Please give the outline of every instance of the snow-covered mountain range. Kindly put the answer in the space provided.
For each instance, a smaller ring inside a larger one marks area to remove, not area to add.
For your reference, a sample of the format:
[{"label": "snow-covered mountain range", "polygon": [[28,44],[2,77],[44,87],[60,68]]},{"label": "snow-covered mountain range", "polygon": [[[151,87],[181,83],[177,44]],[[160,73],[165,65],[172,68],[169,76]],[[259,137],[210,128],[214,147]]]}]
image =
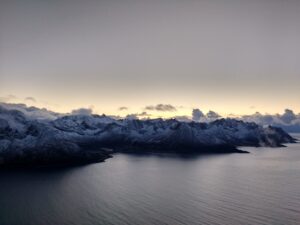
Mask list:
[{"label": "snow-covered mountain range", "polygon": [[40,164],[76,162],[101,161],[109,157],[112,151],[122,151],[139,153],[150,152],[155,152],[198,153],[242,152],[235,147],[242,146],[264,146],[277,147],[285,143],[295,142],[292,137],[279,128],[269,126],[263,127],[253,123],[249,123],[233,119],[220,119],[210,123],[180,122],[174,119],[165,120],[161,119],[144,120],[130,119],[115,119],[105,116],[81,114],[71,115],[60,115],[44,109],[30,108],[23,105],[21,109],[8,104],[0,104],[0,161],[1,165],[36,163]]}]

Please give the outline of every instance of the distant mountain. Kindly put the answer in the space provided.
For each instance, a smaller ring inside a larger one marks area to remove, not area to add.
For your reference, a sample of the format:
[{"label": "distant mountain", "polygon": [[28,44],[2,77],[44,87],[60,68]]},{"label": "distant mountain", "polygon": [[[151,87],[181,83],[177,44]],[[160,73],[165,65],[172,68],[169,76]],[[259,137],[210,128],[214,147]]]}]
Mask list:
[{"label": "distant mountain", "polygon": [[37,164],[41,165],[73,163],[82,163],[98,161],[102,161],[111,156],[111,152],[132,152],[136,153],[157,152],[173,152],[182,154],[199,153],[219,153],[244,152],[236,148],[240,146],[261,146],[278,147],[285,143],[295,142],[293,138],[279,128],[269,126],[263,127],[253,123],[249,123],[233,119],[220,119],[210,123],[180,122],[174,119],[165,120],[161,119],[144,120],[130,119],[115,119],[106,116],[77,114],[64,116],[45,110],[40,114],[37,108],[32,109],[37,115],[43,115],[43,117],[34,118],[32,113],[26,115],[27,109],[21,110],[0,105],[0,164],[5,165],[16,165]]}]

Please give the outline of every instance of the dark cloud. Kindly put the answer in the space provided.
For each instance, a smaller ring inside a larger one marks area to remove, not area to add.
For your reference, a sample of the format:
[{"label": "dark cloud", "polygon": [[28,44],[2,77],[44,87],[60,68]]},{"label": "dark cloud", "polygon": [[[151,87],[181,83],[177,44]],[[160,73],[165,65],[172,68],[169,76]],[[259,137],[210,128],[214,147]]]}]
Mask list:
[{"label": "dark cloud", "polygon": [[128,107],[124,106],[118,108],[119,111],[123,111],[128,110]]},{"label": "dark cloud", "polygon": [[215,112],[210,110],[206,115],[207,118],[212,119],[217,119],[221,117],[218,113]]},{"label": "dark cloud", "polygon": [[29,101],[36,102],[36,99],[32,97],[27,97],[26,96],[25,101]]},{"label": "dark cloud", "polygon": [[91,115],[92,113],[92,109],[90,108],[81,108],[73,110],[72,110],[71,114],[78,115]]},{"label": "dark cloud", "polygon": [[201,118],[205,116],[203,112],[199,109],[193,109],[192,114],[192,120],[196,121],[200,121]]},{"label": "dark cloud", "polygon": [[177,111],[176,107],[170,104],[158,104],[154,106],[153,105],[147,106],[146,105],[145,110],[156,111],[154,110],[159,111]]},{"label": "dark cloud", "polygon": [[152,115],[147,113],[147,112],[143,112],[141,113],[137,113],[129,114],[124,118],[127,119],[139,119],[140,117],[143,118],[151,116]]},{"label": "dark cloud", "polygon": [[285,109],[284,115],[283,113],[280,117],[283,122],[287,123],[291,123],[291,121],[295,120],[297,118],[293,111],[289,109]]},{"label": "dark cloud", "polygon": [[152,115],[147,113],[147,112],[143,112],[137,115],[142,116],[150,116]]}]

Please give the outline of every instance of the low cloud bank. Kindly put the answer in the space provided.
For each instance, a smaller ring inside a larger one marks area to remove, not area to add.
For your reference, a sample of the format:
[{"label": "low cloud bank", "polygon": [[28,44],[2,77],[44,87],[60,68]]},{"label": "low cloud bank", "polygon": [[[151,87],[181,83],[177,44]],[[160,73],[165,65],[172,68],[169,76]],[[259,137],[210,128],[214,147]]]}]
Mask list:
[{"label": "low cloud bank", "polygon": [[91,115],[93,112],[91,108],[78,108],[80,109],[76,109],[72,110],[71,114],[76,115]]},{"label": "low cloud bank", "polygon": [[270,125],[280,127],[284,129],[285,131],[290,132],[300,132],[300,114],[296,114],[290,109],[285,109],[284,113],[282,114],[277,114],[273,115],[267,114],[262,114],[258,112],[254,113],[256,114],[242,116],[241,119],[248,122],[254,122],[263,125]]},{"label": "low cloud bank", "polygon": [[[246,122],[254,122],[256,123],[264,126],[269,125],[283,128],[285,131],[298,133],[300,132],[300,113],[296,114],[293,110],[289,109],[285,109],[285,111],[281,114],[262,114],[258,112],[255,113],[250,115],[244,115],[239,117],[235,116],[232,116],[232,118],[238,119],[242,120]],[[209,112],[205,114],[199,109],[193,109],[192,114],[192,120],[196,122],[210,122],[220,118],[222,117],[219,114],[215,112],[210,110]]]},{"label": "low cloud bank", "polygon": [[28,119],[37,120],[53,120],[59,117],[60,114],[49,110],[45,108],[38,108],[33,106],[29,107],[25,104],[20,104],[8,103],[0,102],[0,108],[2,107],[9,110],[17,110],[23,113]]}]

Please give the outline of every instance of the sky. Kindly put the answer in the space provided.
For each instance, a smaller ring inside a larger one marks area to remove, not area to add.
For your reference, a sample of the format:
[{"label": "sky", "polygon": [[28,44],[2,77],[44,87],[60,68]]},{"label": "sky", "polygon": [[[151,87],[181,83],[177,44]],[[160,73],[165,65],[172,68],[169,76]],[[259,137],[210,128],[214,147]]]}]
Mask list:
[{"label": "sky", "polygon": [[20,102],[61,112],[67,112],[80,107],[90,108],[97,113],[120,115],[145,112],[160,117],[191,114],[192,108],[200,108],[205,112],[213,110],[223,115],[236,114],[250,114],[258,111],[262,113],[278,113],[287,108],[300,112],[300,22],[300,0],[148,0],[30,0],[0,0],[0,100],[10,102]]}]

